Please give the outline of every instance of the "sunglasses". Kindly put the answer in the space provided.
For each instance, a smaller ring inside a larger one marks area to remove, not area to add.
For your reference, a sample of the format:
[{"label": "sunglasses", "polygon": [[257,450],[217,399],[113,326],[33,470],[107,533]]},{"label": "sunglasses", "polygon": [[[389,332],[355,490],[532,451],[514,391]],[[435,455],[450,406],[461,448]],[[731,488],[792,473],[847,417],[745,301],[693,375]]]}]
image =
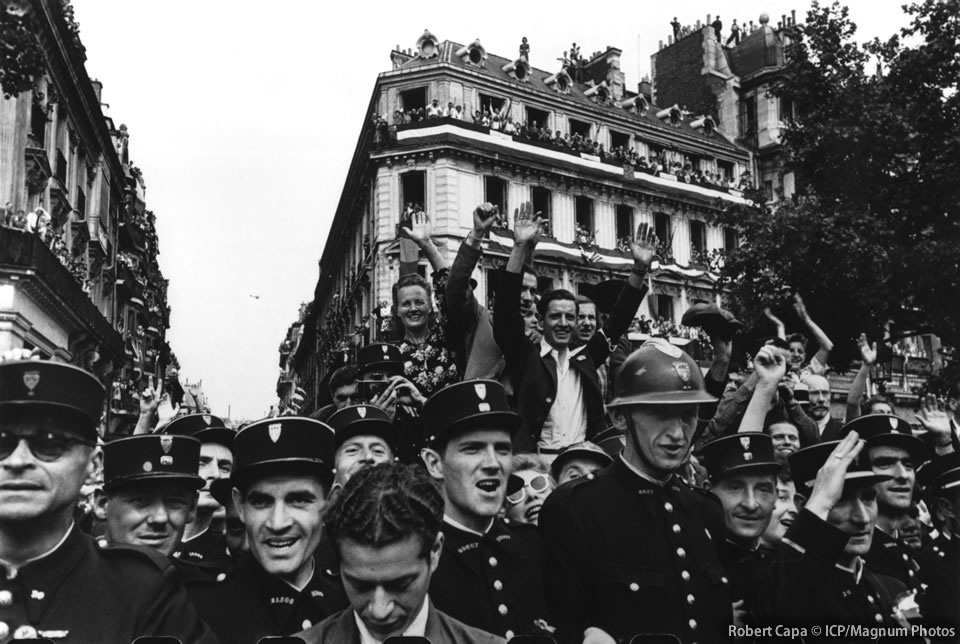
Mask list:
[{"label": "sunglasses", "polygon": [[541,474],[534,477],[527,484],[522,477],[515,475],[511,475],[508,479],[506,501],[511,505],[516,505],[522,502],[526,497],[528,488],[534,492],[541,492],[545,490],[549,487],[549,478],[545,475]]},{"label": "sunglasses", "polygon": [[74,446],[79,444],[93,446],[94,442],[58,433],[49,432],[29,433],[17,433],[4,430],[0,432],[0,461],[8,458],[17,448],[21,441],[26,441],[30,451],[39,461],[51,462],[59,459]]}]

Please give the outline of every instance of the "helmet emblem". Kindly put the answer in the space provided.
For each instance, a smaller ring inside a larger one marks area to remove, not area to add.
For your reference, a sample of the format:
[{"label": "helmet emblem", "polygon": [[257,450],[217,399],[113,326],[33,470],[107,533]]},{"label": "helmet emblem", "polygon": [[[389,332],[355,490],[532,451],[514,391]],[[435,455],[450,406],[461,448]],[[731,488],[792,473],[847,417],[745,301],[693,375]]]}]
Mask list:
[{"label": "helmet emblem", "polygon": [[40,373],[37,371],[28,371],[23,374],[23,381],[28,390],[28,395],[31,396],[35,395],[33,390],[35,389],[39,382],[40,378]]},{"label": "helmet emblem", "polygon": [[642,376],[645,372],[646,374],[647,370],[646,367],[642,367],[636,371],[635,375],[638,376]]},{"label": "helmet emblem", "polygon": [[689,383],[691,376],[690,366],[685,362],[677,361],[672,363],[674,368],[676,372],[680,378],[684,383]]},{"label": "helmet emblem", "polygon": [[365,418],[367,413],[367,409],[364,407],[358,407],[357,409],[357,413],[360,418]]},{"label": "helmet emblem", "polygon": [[268,433],[270,438],[272,442],[277,443],[281,435],[282,429],[282,423],[275,423],[268,426]]},{"label": "helmet emblem", "polygon": [[173,444],[173,435],[160,435],[160,445],[162,450],[165,454],[169,454]]},{"label": "helmet emblem", "polygon": [[486,396],[486,385],[481,383],[474,385],[475,392],[480,400],[484,400]]}]

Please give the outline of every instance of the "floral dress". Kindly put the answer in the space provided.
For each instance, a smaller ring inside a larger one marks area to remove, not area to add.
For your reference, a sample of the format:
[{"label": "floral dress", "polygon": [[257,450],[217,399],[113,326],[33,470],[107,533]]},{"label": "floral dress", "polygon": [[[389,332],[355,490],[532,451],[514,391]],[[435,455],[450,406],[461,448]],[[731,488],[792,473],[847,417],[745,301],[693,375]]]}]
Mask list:
[{"label": "floral dress", "polygon": [[417,386],[421,393],[427,398],[440,389],[461,379],[454,351],[449,348],[442,326],[438,325],[430,333],[424,344],[416,344],[405,339],[398,343],[404,365],[404,376]]}]

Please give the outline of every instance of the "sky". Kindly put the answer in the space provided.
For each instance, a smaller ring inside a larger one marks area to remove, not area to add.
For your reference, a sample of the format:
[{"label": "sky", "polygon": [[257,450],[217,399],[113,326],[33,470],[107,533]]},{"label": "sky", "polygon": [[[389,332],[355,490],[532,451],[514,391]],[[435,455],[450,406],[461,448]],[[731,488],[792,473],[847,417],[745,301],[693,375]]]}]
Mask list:
[{"label": "sky", "polygon": [[[725,38],[733,18],[742,24],[767,11],[773,24],[794,8],[800,21],[810,5],[773,0],[720,3],[697,0],[669,3],[643,1],[487,3],[334,2],[315,0],[180,0],[73,0],[90,77],[102,80],[106,114],[129,128],[131,159],[145,174],[147,207],[156,213],[162,271],[170,283],[168,299],[172,312],[167,338],[181,363],[181,381],[201,381],[214,413],[239,419],[261,418],[276,401],[280,345],[302,302],[312,300],[320,258],[377,75],[391,68],[389,54],[394,47],[411,48],[426,28],[441,40],[469,43],[478,37],[489,53],[515,57],[522,36],[529,38],[531,65],[552,71],[563,51],[577,41],[584,56],[612,45],[621,49],[627,87],[633,89],[650,68],[650,57],[670,33],[673,16],[688,25],[720,12]],[[847,3],[860,40],[890,36],[908,23],[899,0],[852,0]]]}]

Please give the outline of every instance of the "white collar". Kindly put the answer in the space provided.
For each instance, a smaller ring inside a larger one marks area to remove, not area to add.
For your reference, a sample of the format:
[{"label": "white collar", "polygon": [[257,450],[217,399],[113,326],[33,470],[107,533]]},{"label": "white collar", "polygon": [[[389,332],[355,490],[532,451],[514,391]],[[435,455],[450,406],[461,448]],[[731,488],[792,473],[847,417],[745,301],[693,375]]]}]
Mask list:
[{"label": "white collar", "polygon": [[[426,595],[417,615],[407,628],[401,634],[402,637],[425,637],[426,628],[428,619],[429,607],[429,596]],[[383,642],[372,635],[355,609],[353,612],[355,620],[360,636],[360,640],[361,644],[380,644]]]},{"label": "white collar", "polygon": [[187,539],[181,539],[181,545],[186,544],[193,541],[197,539],[209,531],[209,525],[208,527]]},{"label": "white collar", "polygon": [[561,355],[561,352],[568,349],[566,347],[563,349],[556,349],[547,343],[545,339],[541,338],[540,345],[540,353],[541,357],[545,357],[556,350],[557,356]]},{"label": "white collar", "polygon": [[281,582],[282,581],[299,593],[303,591],[309,584],[312,580],[316,569],[316,564],[315,560],[312,556],[309,561],[311,567],[310,574],[302,586],[299,587],[289,581],[285,579],[281,578]]},{"label": "white collar", "polygon": [[488,526],[482,533],[470,528],[455,520],[445,513],[443,516],[443,521],[458,529],[481,537],[485,535],[492,527],[496,518],[492,517]]},{"label": "white collar", "polygon": [[6,567],[7,571],[7,577],[11,579],[15,578],[19,569],[26,565],[44,558],[50,555],[62,546],[71,534],[75,526],[75,521],[71,521],[70,526],[58,543],[49,550],[39,555],[29,559],[16,566],[2,560],[0,560],[0,565]]},{"label": "white collar", "polygon": [[622,451],[619,454],[621,460],[626,467],[639,476],[649,482],[660,487],[664,487],[666,485],[666,481],[659,481],[651,477],[637,468],[637,467],[627,461]]},{"label": "white collar", "polygon": [[855,583],[859,584],[862,577],[864,568],[863,561],[858,555],[854,561],[854,565],[853,569],[848,568],[838,563],[835,564],[836,568],[853,575]]}]

